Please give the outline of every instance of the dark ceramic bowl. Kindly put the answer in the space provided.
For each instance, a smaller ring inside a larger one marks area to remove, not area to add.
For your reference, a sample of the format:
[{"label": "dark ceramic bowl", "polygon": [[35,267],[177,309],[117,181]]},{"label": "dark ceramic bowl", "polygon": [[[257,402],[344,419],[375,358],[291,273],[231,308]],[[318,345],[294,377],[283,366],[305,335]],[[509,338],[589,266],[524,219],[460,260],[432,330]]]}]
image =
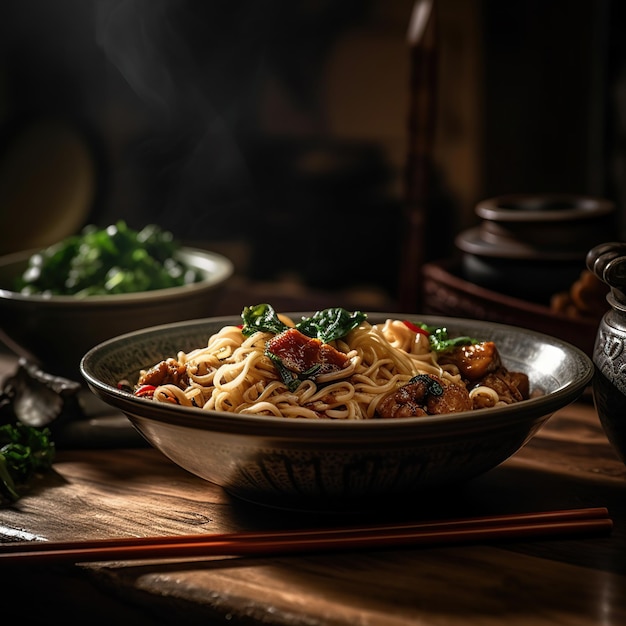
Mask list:
[{"label": "dark ceramic bowl", "polygon": [[511,242],[507,244],[495,244],[484,241],[480,228],[472,228],[457,235],[456,244],[462,250],[461,265],[463,276],[475,284],[488,289],[534,302],[548,303],[552,295],[561,290],[566,290],[578,279],[585,268],[583,255],[563,255],[551,252],[545,253],[537,251],[531,253]]},{"label": "dark ceramic bowl", "polygon": [[603,241],[611,234],[612,220],[615,210],[615,204],[607,199],[571,194],[512,194],[492,198],[479,202],[474,211],[482,220],[481,227],[483,241],[504,244],[511,243],[536,252],[543,251],[552,255],[563,255],[572,254],[584,256],[590,247]]},{"label": "dark ceramic bowl", "polygon": [[462,255],[462,268],[464,277],[475,284],[511,296],[546,304],[555,293],[568,290],[585,268],[585,256],[591,247],[604,241],[613,231],[615,223],[615,204],[606,199],[572,194],[512,194],[491,198],[478,203],[474,211],[481,220],[480,225],[466,230],[457,235],[455,242]]},{"label": "dark ceramic bowl", "polygon": [[79,368],[80,360],[87,350],[107,339],[148,326],[204,317],[212,314],[215,300],[234,271],[232,262],[220,254],[184,246],[178,253],[181,259],[201,272],[202,280],[196,283],[179,287],[127,294],[83,297],[64,296],[23,295],[13,290],[14,281],[25,269],[33,250],[6,255],[0,258],[0,339],[19,355],[38,365],[48,373],[67,377],[78,381],[82,380]]},{"label": "dark ceramic bowl", "polygon": [[[123,412],[149,443],[186,470],[224,488],[228,493],[248,501],[281,508],[329,510],[377,506],[380,501],[401,500],[428,488],[440,488],[465,482],[491,469],[517,452],[554,412],[575,400],[592,379],[593,362],[578,349],[553,337],[514,327],[488,322],[426,316],[404,316],[400,318],[446,327],[450,333],[495,340],[504,362],[510,369],[528,372],[532,389],[544,392],[542,396],[504,407],[444,415],[388,420],[377,419],[353,421],[294,419],[225,413],[150,401],[117,388],[121,379],[137,381],[138,372],[181,350],[188,351],[206,344],[208,337],[225,325],[239,324],[239,317],[198,320],[145,329],[106,341],[90,350],[81,361],[81,372],[94,395]],[[375,322],[398,316],[384,313],[369,313],[369,321]],[[294,318],[311,313],[289,313]]]}]

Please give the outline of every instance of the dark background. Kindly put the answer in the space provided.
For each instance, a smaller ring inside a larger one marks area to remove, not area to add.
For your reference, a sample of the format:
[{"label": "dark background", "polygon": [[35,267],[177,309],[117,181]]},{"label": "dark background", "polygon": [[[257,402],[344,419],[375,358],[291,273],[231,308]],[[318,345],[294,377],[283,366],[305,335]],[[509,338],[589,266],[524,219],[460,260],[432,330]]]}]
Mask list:
[{"label": "dark background", "polygon": [[[154,221],[186,241],[201,242],[232,257],[239,271],[256,280],[274,280],[294,274],[306,285],[331,289],[370,283],[394,294],[402,264],[403,171],[406,148],[410,55],[405,37],[413,3],[407,0],[234,1],[192,0],[6,0],[0,6],[1,169],[9,170],[16,140],[41,120],[58,120],[78,135],[88,151],[95,178],[80,220],[104,225],[122,219],[135,228]],[[626,65],[624,61],[625,4],[617,0],[507,0],[441,0],[434,183],[430,207],[432,214],[425,242],[427,259],[454,254],[454,234],[474,221],[475,202],[501,193],[566,191],[615,199],[621,219],[626,198]],[[38,214],[62,211],[43,187],[36,207],[14,209],[0,170],[0,226],[9,219],[29,222],[28,233],[37,228]],[[26,247],[30,241],[0,239],[0,247]],[[24,173],[24,185],[39,186]]]}]

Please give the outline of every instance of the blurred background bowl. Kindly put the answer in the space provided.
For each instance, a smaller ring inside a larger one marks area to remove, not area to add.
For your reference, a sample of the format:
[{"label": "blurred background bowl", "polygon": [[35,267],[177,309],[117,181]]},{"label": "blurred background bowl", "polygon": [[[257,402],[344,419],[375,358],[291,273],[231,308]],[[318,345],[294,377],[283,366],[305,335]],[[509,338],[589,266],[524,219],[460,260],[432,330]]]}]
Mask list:
[{"label": "blurred background bowl", "polygon": [[[230,494],[255,503],[283,508],[329,510],[379,506],[383,501],[399,501],[424,489],[460,484],[493,468],[517,452],[555,411],[575,400],[591,381],[594,364],[582,351],[558,339],[528,330],[489,322],[404,314],[399,318],[447,328],[451,335],[466,335],[495,341],[507,368],[528,373],[532,390],[544,392],[542,396],[504,407],[453,414],[388,420],[378,419],[353,421],[293,419],[227,413],[149,401],[117,388],[120,380],[136,381],[139,372],[182,350],[187,352],[206,344],[209,336],[225,325],[241,324],[241,317],[225,317],[170,324],[141,330],[105,342],[91,349],[81,361],[81,371],[90,389],[102,400],[124,413],[148,442],[182,468],[224,488]],[[368,320],[374,323],[399,316],[393,314],[369,313]],[[294,319],[311,313],[288,313]]]},{"label": "blurred background bowl", "polygon": [[454,240],[460,252],[463,277],[476,285],[504,294],[547,305],[554,294],[568,289],[578,278],[585,267],[585,257],[590,248],[602,242],[615,231],[615,203],[603,198],[574,194],[509,194],[486,199],[476,205],[475,212],[481,221],[479,225],[460,232]]},{"label": "blurred background bowl", "polygon": [[475,208],[476,215],[482,219],[481,228],[483,240],[501,243],[515,243],[530,250],[543,250],[555,253],[559,252],[585,255],[591,246],[603,241],[607,235],[612,232],[615,204],[608,199],[572,194],[510,194],[480,201]]},{"label": "blurred background bowl", "polygon": [[177,253],[179,259],[200,272],[202,279],[191,285],[127,294],[80,297],[72,296],[23,295],[13,290],[15,279],[23,273],[34,250],[18,252],[0,257],[0,340],[18,355],[37,365],[50,374],[64,376],[77,381],[82,381],[79,367],[80,361],[87,350],[107,339],[148,326],[204,317],[212,314],[221,291],[234,272],[233,264],[228,258],[210,251],[183,246]]}]

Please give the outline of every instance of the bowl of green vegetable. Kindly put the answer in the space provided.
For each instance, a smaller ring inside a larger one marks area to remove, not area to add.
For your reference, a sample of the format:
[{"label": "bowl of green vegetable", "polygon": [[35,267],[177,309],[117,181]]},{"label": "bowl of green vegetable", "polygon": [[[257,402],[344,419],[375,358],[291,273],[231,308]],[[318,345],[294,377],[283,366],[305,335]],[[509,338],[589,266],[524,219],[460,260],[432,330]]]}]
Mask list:
[{"label": "bowl of green vegetable", "polygon": [[204,317],[213,313],[217,297],[235,270],[231,261],[222,255],[210,251],[181,245],[169,232],[151,224],[136,232],[121,221],[104,229],[89,224],[79,233],[42,250],[25,250],[0,257],[0,338],[10,349],[51,374],[80,380],[79,361],[88,349],[107,339],[148,326]]}]

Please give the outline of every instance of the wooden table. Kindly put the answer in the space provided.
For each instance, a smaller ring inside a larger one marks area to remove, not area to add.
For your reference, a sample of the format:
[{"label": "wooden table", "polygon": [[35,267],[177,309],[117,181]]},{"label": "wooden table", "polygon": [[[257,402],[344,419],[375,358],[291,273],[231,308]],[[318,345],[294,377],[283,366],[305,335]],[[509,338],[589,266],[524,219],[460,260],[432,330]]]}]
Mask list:
[{"label": "wooden table", "polygon": [[[30,615],[34,607],[67,623],[106,623],[116,619],[139,626],[150,624],[266,624],[296,626],[458,626],[523,625],[609,626],[626,624],[626,469],[610,448],[589,397],[558,412],[523,450],[499,467],[467,484],[404,503],[404,510],[380,512],[375,518],[412,519],[606,505],[615,524],[610,536],[507,542],[501,543],[260,558],[218,558],[181,561],[114,562],[65,566],[27,566],[0,569],[3,602],[22,607],[21,624],[47,623]],[[259,508],[230,499],[222,490],[183,471],[152,449],[140,446],[133,448],[60,450],[52,472],[38,480],[31,491],[13,506],[0,508],[0,542],[37,538],[52,540],[208,532],[365,522],[365,516],[301,515]]]}]

